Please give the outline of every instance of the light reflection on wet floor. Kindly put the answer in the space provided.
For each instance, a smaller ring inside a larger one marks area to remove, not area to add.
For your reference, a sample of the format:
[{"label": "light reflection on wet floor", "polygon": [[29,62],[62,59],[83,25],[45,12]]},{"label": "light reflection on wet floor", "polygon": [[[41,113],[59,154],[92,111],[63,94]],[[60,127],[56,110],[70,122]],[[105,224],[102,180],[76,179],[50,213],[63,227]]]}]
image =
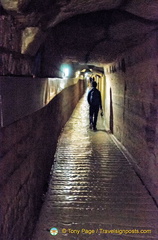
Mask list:
[{"label": "light reflection on wet floor", "polygon": [[[58,147],[55,158],[55,163],[52,169],[52,176],[48,192],[41,213],[34,238],[31,240],[49,240],[53,239],[60,240],[67,240],[71,239],[80,240],[84,239],[97,240],[107,239],[111,240],[144,239],[148,240],[153,239],[157,239],[158,220],[158,211],[153,201],[137,176],[125,158],[113,142],[109,136],[104,130],[101,118],[98,123],[98,132],[89,131],[88,108],[85,95],[79,103],[72,116],[66,125],[59,140]],[[151,229],[153,234],[133,234],[103,233],[98,230],[101,229]],[[52,236],[49,231],[53,227],[57,227],[59,232],[56,236]],[[82,229],[90,229],[95,231],[87,233],[81,232]],[[76,229],[80,232],[72,232]],[[67,232],[62,234],[62,230]]]}]

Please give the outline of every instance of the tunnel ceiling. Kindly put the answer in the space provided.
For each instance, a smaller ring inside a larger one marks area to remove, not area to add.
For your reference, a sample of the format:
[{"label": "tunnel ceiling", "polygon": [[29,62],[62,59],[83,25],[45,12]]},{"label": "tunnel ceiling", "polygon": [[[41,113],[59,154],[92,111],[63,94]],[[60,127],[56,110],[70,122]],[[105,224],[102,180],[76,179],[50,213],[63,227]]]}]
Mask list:
[{"label": "tunnel ceiling", "polygon": [[67,0],[1,0],[1,10],[4,10],[15,18],[19,27],[23,32],[23,40],[22,53],[27,53],[33,55],[36,53],[40,45],[48,35],[53,35],[58,41],[58,47],[62,48],[62,53],[66,59],[70,59],[74,61],[86,62],[94,64],[100,62],[108,62],[114,60],[117,56],[119,54],[135,44],[139,44],[149,37],[154,32],[157,27],[158,21],[158,1],[153,0],[96,0]]}]

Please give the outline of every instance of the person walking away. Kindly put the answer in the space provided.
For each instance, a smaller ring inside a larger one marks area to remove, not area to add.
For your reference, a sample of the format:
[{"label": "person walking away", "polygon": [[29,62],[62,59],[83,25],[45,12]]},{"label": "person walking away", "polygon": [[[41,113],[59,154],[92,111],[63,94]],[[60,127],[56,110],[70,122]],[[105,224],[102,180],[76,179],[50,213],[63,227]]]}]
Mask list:
[{"label": "person walking away", "polygon": [[89,104],[89,115],[90,125],[90,129],[93,129],[95,131],[97,130],[96,126],[97,122],[97,120],[99,109],[101,110],[101,115],[102,113],[102,108],[101,95],[100,91],[96,88],[97,86],[97,82],[93,81],[92,84],[92,88],[89,92],[87,98],[87,100]]}]

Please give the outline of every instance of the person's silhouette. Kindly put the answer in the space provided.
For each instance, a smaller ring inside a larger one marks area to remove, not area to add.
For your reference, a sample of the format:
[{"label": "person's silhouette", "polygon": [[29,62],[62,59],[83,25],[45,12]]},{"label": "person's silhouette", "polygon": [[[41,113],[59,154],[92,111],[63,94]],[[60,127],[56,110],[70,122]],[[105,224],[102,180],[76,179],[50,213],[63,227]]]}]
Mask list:
[{"label": "person's silhouette", "polygon": [[97,86],[97,84],[94,80],[92,83],[92,88],[89,92],[87,98],[87,100],[90,106],[89,111],[90,128],[91,130],[93,127],[93,130],[97,130],[96,126],[97,122],[97,120],[99,109],[99,107],[102,112],[101,94],[100,91],[96,88]]}]

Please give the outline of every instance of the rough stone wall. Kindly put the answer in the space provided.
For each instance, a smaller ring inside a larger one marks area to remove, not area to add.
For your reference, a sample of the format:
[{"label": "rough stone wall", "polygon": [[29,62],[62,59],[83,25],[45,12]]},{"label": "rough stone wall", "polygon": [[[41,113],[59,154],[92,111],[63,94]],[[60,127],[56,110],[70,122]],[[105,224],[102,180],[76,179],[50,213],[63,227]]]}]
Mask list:
[{"label": "rough stone wall", "polygon": [[21,41],[22,31],[19,25],[11,16],[5,14],[0,16],[0,51],[1,49],[0,58],[0,75],[32,75],[33,70],[34,66],[33,67],[34,62],[34,58],[24,55],[21,54]]},{"label": "rough stone wall", "polygon": [[137,171],[158,203],[158,194],[157,190],[158,184],[158,140],[157,136],[158,132],[158,112],[157,108],[158,100],[158,80],[157,76],[158,70],[158,66],[157,33],[155,33],[143,44],[134,48],[130,49],[119,57],[118,61],[105,66],[107,87],[106,96],[106,117],[107,115],[106,127],[111,129],[111,130],[118,140],[125,146],[128,151],[135,159],[134,165]]},{"label": "rough stone wall", "polygon": [[42,61],[41,72],[43,76],[55,77],[60,75],[60,65],[62,61],[61,51],[59,39],[57,39],[52,35],[50,35],[49,38],[46,39],[47,44],[44,45],[44,49],[42,55]]},{"label": "rough stone wall", "polygon": [[55,97],[53,99],[49,104],[40,110],[8,126],[1,129],[1,150],[0,173],[1,178],[0,183],[0,225],[2,226],[0,230],[0,239],[7,240],[28,240],[31,234],[41,206],[42,200],[42,195],[46,187],[56,147],[58,137],[62,128],[72,112],[75,106],[85,89],[84,82],[80,81],[75,85],[73,85],[65,89]]}]

